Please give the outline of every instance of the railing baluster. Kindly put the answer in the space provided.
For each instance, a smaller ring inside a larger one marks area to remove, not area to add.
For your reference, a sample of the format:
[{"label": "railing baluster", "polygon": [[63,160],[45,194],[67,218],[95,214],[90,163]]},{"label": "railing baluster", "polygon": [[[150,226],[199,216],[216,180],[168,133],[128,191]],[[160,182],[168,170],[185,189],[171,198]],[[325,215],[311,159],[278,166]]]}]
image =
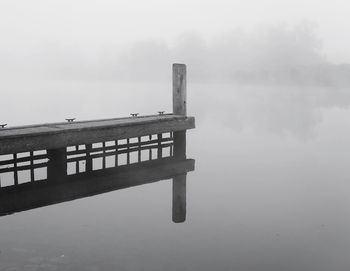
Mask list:
[{"label": "railing baluster", "polygon": [[33,165],[34,167],[34,153],[32,150],[30,153],[30,167],[31,165],[30,172],[30,181],[33,182],[35,181],[34,169]]},{"label": "railing baluster", "polygon": [[18,178],[17,163],[17,154],[15,154],[17,153],[13,154],[14,164],[14,169],[13,167],[14,171],[14,184],[17,185],[18,185]]},{"label": "railing baluster", "polygon": [[[152,160],[152,148],[150,148],[149,151],[149,160]],[[152,138],[152,135],[149,135],[149,139],[151,142]]]},{"label": "railing baluster", "polygon": [[102,169],[105,169],[106,167],[106,153],[105,149],[106,145],[106,142],[102,142]]},{"label": "railing baluster", "polygon": [[138,162],[141,162],[141,137],[138,137],[138,144],[139,142],[138,149]]},{"label": "railing baluster", "polygon": [[163,154],[162,156],[162,134],[158,134],[157,137],[158,135],[158,144],[157,155],[157,159],[158,159],[162,158]]},{"label": "railing baluster", "polygon": [[[79,172],[79,161],[76,161],[75,166],[76,174],[80,173]],[[75,146],[75,150],[78,151],[79,150],[79,146],[77,146],[79,145]]]},{"label": "railing baluster", "polygon": [[128,137],[127,142],[127,151],[128,149],[127,154],[127,164],[130,164],[130,150],[129,152],[130,148],[130,144],[129,146],[130,142],[130,140]]},{"label": "railing baluster", "polygon": [[86,164],[85,171],[87,172],[92,171],[92,161],[91,154],[92,148],[92,144],[85,144],[86,158]]},{"label": "railing baluster", "polygon": [[115,167],[118,167],[118,140],[115,140]]}]

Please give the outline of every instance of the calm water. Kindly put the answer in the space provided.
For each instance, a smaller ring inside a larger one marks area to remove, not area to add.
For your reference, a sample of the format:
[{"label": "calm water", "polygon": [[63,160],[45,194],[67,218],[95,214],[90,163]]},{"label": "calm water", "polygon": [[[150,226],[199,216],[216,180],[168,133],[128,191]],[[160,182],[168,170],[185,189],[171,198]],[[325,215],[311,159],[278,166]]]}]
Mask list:
[{"label": "calm water", "polygon": [[[350,152],[350,118],[348,89],[284,87],[241,87],[225,85],[190,85],[188,89],[189,115],[196,116],[197,128],[187,133],[187,157],[196,159],[196,170],[187,175],[187,217],[185,223],[172,223],[172,184],[170,180],[139,186],[11,215],[0,218],[0,270],[245,270],[291,270],[344,271],[350,269],[350,189],[349,174]],[[87,119],[128,115],[132,112],[149,113],[161,110],[171,111],[171,87],[166,84],[116,84],[109,82],[31,82],[4,83],[3,94],[8,102],[0,108],[2,122],[17,124],[58,121],[68,117]]]}]

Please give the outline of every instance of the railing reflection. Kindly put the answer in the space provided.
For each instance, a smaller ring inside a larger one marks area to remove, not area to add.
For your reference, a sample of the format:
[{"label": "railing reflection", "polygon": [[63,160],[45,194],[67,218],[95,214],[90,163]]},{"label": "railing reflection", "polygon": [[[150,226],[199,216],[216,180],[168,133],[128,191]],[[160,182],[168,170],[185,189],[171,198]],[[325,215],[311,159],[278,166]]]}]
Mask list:
[{"label": "railing reflection", "polygon": [[194,160],[186,159],[186,132],[175,132],[135,138],[74,146],[70,146],[61,149],[47,150],[1,156],[0,165],[0,215],[4,215],[98,194],[134,186],[158,181],[173,178],[173,222],[184,222],[186,218],[186,176],[187,172],[194,170]]}]

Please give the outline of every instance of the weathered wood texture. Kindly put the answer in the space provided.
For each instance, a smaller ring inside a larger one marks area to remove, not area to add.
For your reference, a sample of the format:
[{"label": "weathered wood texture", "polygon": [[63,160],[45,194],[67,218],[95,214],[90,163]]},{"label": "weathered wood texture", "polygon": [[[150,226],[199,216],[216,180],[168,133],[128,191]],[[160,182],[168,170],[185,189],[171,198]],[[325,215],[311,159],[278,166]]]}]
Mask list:
[{"label": "weathered wood texture", "polygon": [[186,131],[180,131],[178,132],[174,132],[174,157],[178,159],[181,159],[186,158]]},{"label": "weathered wood texture", "polygon": [[184,64],[173,64],[173,113],[179,115],[187,115],[187,104],[186,91],[187,93],[186,86],[186,65]]},{"label": "weathered wood texture", "polygon": [[90,121],[63,123],[58,123],[7,128],[0,130],[0,155],[5,154],[15,153],[47,149],[54,149],[82,144],[88,144],[105,141],[122,139],[169,132],[182,131],[189,129],[195,128],[195,121],[194,117],[187,117],[179,115],[169,114],[163,115],[138,117],[110,119]]},{"label": "weathered wood texture", "polygon": [[[23,184],[18,186],[11,186],[0,189],[0,216],[59,203],[76,199],[86,197],[121,189],[141,185],[171,178],[175,176],[182,175],[194,170],[195,160],[189,159],[180,161],[168,158],[164,158],[161,162],[155,161],[149,161],[137,164],[123,166],[117,169],[113,169],[89,172],[91,173],[66,176],[54,181],[49,180]],[[185,204],[176,202],[175,206],[181,206],[181,210]],[[182,200],[181,196],[175,200]]]}]

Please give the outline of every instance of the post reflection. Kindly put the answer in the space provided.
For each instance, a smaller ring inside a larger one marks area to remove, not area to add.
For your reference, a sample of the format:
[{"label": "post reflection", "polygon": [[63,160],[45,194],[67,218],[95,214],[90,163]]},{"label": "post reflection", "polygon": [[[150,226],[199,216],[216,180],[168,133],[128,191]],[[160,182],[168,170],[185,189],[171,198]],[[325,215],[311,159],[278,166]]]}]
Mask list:
[{"label": "post reflection", "polygon": [[186,132],[174,132],[135,138],[74,146],[70,146],[58,149],[33,151],[26,153],[7,155],[0,157],[0,216],[6,215],[90,196],[168,179],[173,179],[172,218],[175,223],[184,222],[186,218],[186,173],[194,170],[194,160],[186,158]]},{"label": "post reflection", "polygon": [[172,218],[173,222],[177,223],[181,223],[185,221],[186,219],[186,173],[181,175],[173,178],[173,191],[172,214]]},{"label": "post reflection", "polygon": [[[172,219],[174,223],[183,223],[186,219],[186,181],[187,175],[185,172],[184,174],[177,176],[173,178],[173,191],[172,214]],[[174,158],[178,160],[186,159],[186,131],[181,131],[177,132],[174,132]]]}]

